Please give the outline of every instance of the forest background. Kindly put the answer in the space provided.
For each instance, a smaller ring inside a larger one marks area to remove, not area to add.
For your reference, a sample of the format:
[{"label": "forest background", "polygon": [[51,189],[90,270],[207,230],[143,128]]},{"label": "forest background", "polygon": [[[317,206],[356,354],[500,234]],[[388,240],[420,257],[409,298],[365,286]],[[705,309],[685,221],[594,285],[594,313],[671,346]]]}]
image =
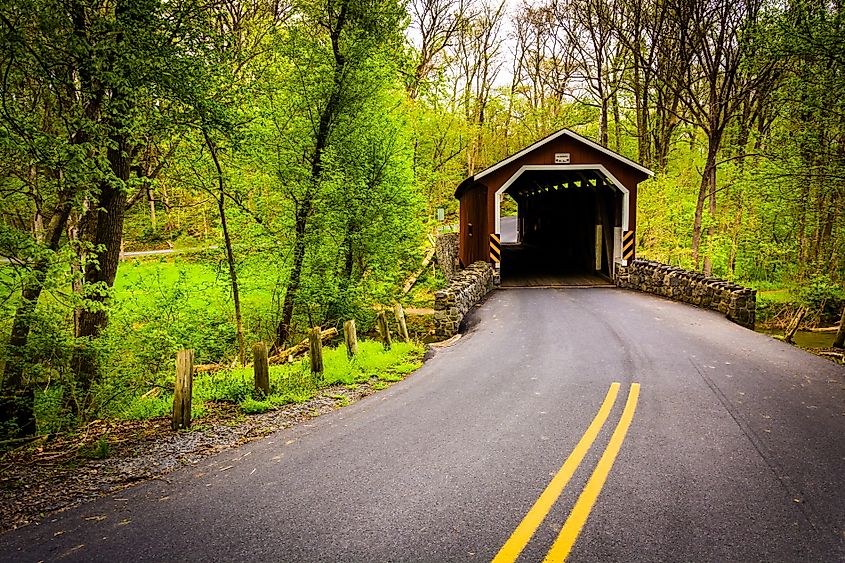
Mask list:
[{"label": "forest background", "polygon": [[[88,0],[4,0],[0,6],[0,284],[0,365],[3,395],[49,401],[52,415],[39,423],[42,433],[118,412],[170,374],[176,349],[194,348],[199,362],[244,362],[248,344],[264,340],[280,348],[298,340],[310,326],[335,326],[353,317],[365,331],[374,323],[373,305],[395,302],[407,276],[418,268],[439,207],[446,209],[446,224],[456,223],[455,188],[462,179],[565,126],[656,171],[656,177],[639,187],[638,255],[770,290],[773,300],[805,304],[818,323],[836,321],[845,301],[845,46],[842,2],[737,0],[552,0],[519,4],[482,0]],[[187,250],[174,259],[120,260],[124,251],[172,247]],[[435,288],[441,281],[429,274],[423,285]]]}]

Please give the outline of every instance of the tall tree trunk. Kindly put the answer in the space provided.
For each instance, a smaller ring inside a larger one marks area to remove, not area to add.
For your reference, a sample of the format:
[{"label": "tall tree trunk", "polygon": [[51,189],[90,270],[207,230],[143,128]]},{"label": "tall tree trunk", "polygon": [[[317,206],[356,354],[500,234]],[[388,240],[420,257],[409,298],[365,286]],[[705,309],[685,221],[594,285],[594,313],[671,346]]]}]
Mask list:
[{"label": "tall tree trunk", "polygon": [[[715,234],[716,206],[716,166],[714,161],[709,177],[708,195],[709,205],[708,209],[710,220],[710,224],[707,231],[708,239],[711,243]],[[704,264],[703,273],[707,276],[712,275],[712,258],[709,252],[704,258]]]},{"label": "tall tree trunk", "polygon": [[150,226],[154,231],[157,227],[157,223],[155,203],[155,199],[153,191],[151,187],[147,185],[146,189],[146,193],[148,201],[149,209]]},{"label": "tall tree trunk", "polygon": [[[664,170],[668,165],[668,161],[672,137],[679,123],[677,115],[680,97],[675,94],[671,94],[672,98],[670,103],[666,106],[665,93],[659,95],[658,98],[656,118],[658,122],[655,128],[654,137],[654,156],[659,170]],[[648,111],[647,107],[644,111]]]},{"label": "tall tree trunk", "polygon": [[12,393],[21,389],[25,359],[25,348],[27,344],[32,318],[46,278],[47,263],[35,265],[33,273],[33,279],[22,288],[21,295],[21,300],[16,310],[7,347],[8,356],[4,368],[2,389]]},{"label": "tall tree trunk", "polygon": [[302,268],[306,249],[305,240],[307,232],[307,224],[313,199],[313,192],[310,186],[307,190],[303,201],[297,208],[294,235],[293,262],[291,272],[282,306],[282,317],[277,327],[276,342],[276,349],[282,349],[290,341],[291,333],[291,323],[297,294],[301,280]]},{"label": "tall tree trunk", "polygon": [[621,152],[621,124],[620,107],[618,97],[618,90],[615,90],[612,96],[612,109],[614,117],[615,142],[614,149],[617,153]]},{"label": "tall tree trunk", "polygon": [[[96,210],[96,231],[94,239],[94,259],[86,267],[84,279],[85,286],[90,288],[97,285],[106,287],[96,288],[85,296],[86,304],[79,311],[79,337],[83,339],[93,339],[98,337],[108,323],[108,312],[106,307],[108,292],[113,286],[119,262],[127,198],[125,184],[129,179],[131,158],[127,144],[127,139],[118,139],[115,147],[108,149],[108,158],[112,172],[117,182],[102,182]],[[89,402],[88,392],[99,375],[97,356],[90,344],[82,342],[77,348],[74,361],[77,375],[78,390],[81,394],[77,399],[77,407],[86,407]]]},{"label": "tall tree trunk", "polygon": [[647,166],[653,166],[652,158],[650,126],[649,111],[649,97],[648,84],[644,84],[641,76],[639,56],[635,56],[634,63],[634,79],[633,86],[634,90],[637,125],[638,153],[639,161]]},{"label": "tall tree trunk", "polygon": [[600,119],[599,125],[600,129],[599,134],[599,142],[603,147],[607,147],[609,143],[609,127],[608,123],[609,113],[609,101],[608,97],[601,94]]},{"label": "tall tree trunk", "polygon": [[[83,274],[84,252],[81,245],[79,244],[81,229],[80,223],[88,213],[88,208],[87,203],[84,203],[84,209],[83,213],[72,212],[67,225],[67,237],[69,242],[73,245],[74,255],[70,265],[71,275],[71,285],[74,295],[78,297],[82,294],[83,282],[82,278]],[[81,310],[79,307],[74,307],[74,336],[78,338],[79,334],[80,316]]]},{"label": "tall tree trunk", "polygon": [[[697,199],[693,227],[692,252],[695,269],[698,270],[700,263],[700,251],[702,235],[702,229],[704,210],[705,204],[710,196],[716,181],[716,159],[718,148],[718,142],[709,135],[708,146],[708,153],[704,171],[702,176]],[[711,215],[715,214],[714,204],[711,199]],[[710,234],[710,228],[707,233]]]},{"label": "tall tree trunk", "polygon": [[730,252],[728,267],[731,281],[735,278],[735,272],[738,249],[742,228],[743,206],[743,201],[742,197],[737,197],[737,207],[734,219],[732,234],[732,242]]},{"label": "tall tree trunk", "polygon": [[236,331],[239,353],[239,361],[242,366],[246,364],[246,351],[243,327],[241,306],[236,266],[225,210],[225,183],[216,145],[209,136],[207,131],[204,127],[202,132],[216,169],[218,186],[217,203],[223,234],[232,291],[233,301],[235,311]]}]

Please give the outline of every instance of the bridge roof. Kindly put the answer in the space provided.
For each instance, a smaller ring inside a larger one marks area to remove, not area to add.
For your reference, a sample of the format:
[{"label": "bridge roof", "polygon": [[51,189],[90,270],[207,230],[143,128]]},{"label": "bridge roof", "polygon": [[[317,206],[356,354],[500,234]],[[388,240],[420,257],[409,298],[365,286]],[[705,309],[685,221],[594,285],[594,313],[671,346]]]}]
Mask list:
[{"label": "bridge roof", "polygon": [[[460,183],[455,192],[455,197],[460,198],[464,191],[482,179],[535,152],[539,151],[551,143],[558,141],[568,141],[585,146],[597,152],[603,161],[611,161],[615,164],[621,165],[647,177],[655,175],[652,171],[631,160],[568,129],[561,129],[536,142],[516,153],[481,171],[467,178]],[[566,165],[561,165],[561,169],[565,171]]]}]

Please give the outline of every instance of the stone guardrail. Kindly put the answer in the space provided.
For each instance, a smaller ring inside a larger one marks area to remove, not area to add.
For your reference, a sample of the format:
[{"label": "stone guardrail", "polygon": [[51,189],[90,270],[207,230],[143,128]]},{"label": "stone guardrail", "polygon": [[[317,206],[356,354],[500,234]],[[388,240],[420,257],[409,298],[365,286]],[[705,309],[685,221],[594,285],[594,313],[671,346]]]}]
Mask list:
[{"label": "stone guardrail", "polygon": [[731,321],[753,330],[755,325],[756,301],[756,291],[730,282],[653,261],[635,259],[626,266],[617,265],[616,286],[623,288],[634,289],[721,312]]},{"label": "stone guardrail", "polygon": [[440,338],[449,338],[457,333],[461,322],[469,310],[487,294],[493,287],[493,269],[489,263],[480,261],[472,264],[465,269],[456,272],[446,288],[436,291],[434,306],[435,335]]},{"label": "stone guardrail", "polygon": [[450,280],[460,271],[458,263],[459,244],[458,233],[442,233],[437,236],[435,245],[437,262],[446,279]]}]

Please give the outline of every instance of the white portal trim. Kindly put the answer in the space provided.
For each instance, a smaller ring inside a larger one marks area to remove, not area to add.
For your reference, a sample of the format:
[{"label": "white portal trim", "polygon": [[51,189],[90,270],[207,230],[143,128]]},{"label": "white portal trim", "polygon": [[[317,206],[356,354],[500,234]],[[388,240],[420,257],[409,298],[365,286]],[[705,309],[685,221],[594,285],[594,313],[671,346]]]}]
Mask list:
[{"label": "white portal trim", "polygon": [[511,156],[485,169],[474,176],[474,180],[477,181],[483,177],[515,161],[523,156],[548,143],[563,136],[569,137],[576,141],[584,144],[606,155],[611,158],[634,168],[650,177],[654,176],[654,172],[629,159],[594,142],[568,129],[562,129],[536,142]]},{"label": "white portal trim", "polygon": [[528,171],[554,171],[558,172],[591,170],[599,172],[612,182],[613,186],[623,193],[622,212],[622,230],[627,232],[629,223],[629,202],[630,192],[620,181],[601,164],[545,164],[543,165],[524,165],[515,173],[497,190],[494,198],[495,208],[495,233],[501,233],[501,198],[508,188],[524,173]]}]

